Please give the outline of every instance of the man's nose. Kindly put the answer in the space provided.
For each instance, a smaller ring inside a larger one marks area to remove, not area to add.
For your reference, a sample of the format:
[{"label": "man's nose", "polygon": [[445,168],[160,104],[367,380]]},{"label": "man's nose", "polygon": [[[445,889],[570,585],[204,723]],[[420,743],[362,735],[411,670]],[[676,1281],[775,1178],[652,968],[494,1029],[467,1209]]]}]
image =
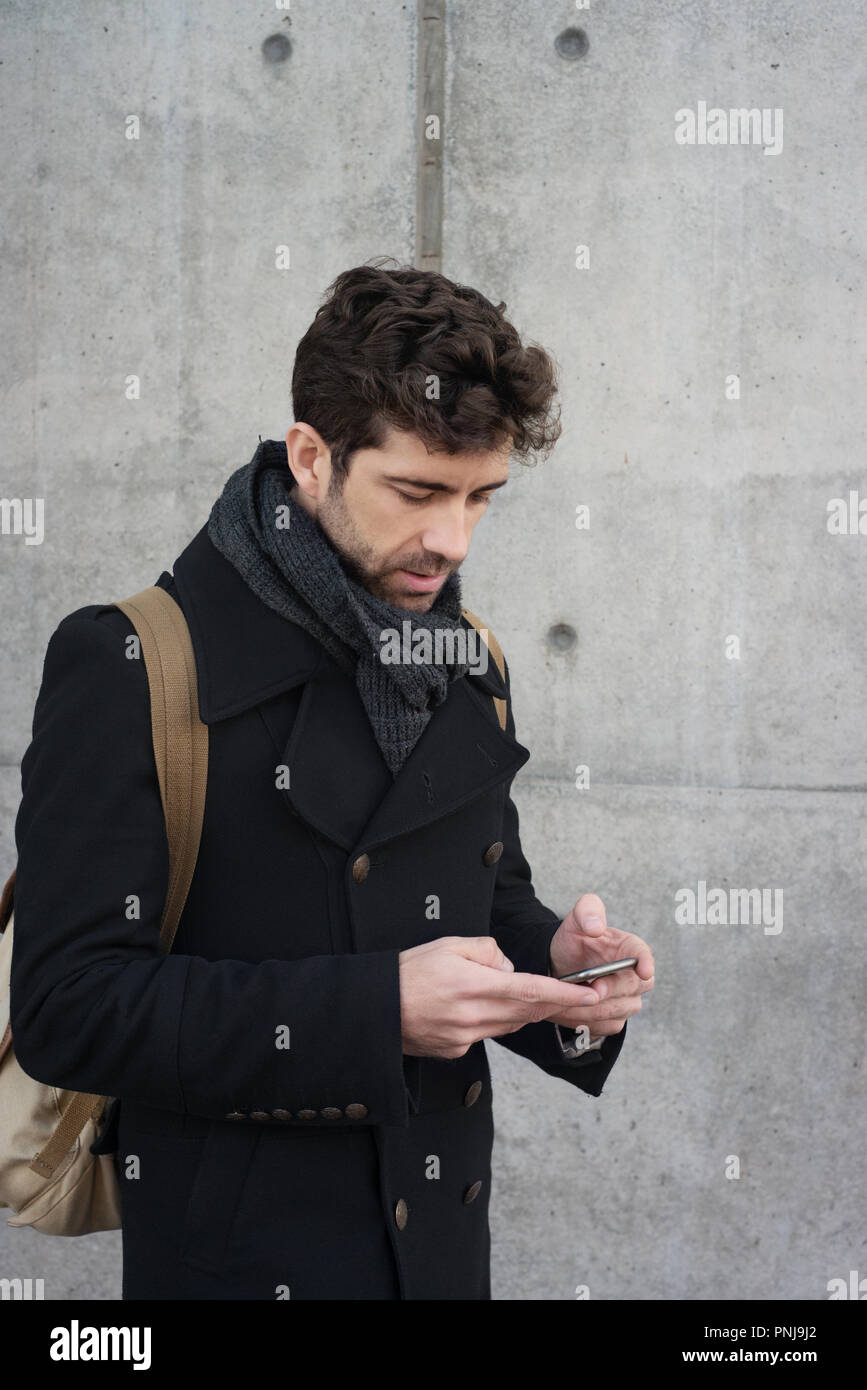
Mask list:
[{"label": "man's nose", "polygon": [[426,528],[422,536],[423,547],[429,553],[441,556],[452,566],[458,566],[465,558],[469,548],[470,535],[465,516],[457,514],[440,517]]}]

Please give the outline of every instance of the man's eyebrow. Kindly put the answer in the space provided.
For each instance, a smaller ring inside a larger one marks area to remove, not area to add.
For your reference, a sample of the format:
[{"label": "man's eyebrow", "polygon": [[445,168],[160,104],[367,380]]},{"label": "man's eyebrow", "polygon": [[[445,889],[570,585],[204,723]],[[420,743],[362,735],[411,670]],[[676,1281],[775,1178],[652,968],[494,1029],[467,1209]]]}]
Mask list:
[{"label": "man's eyebrow", "polygon": [[[455,494],[461,491],[458,487],[439,482],[399,475],[383,475],[385,481],[401,483],[430,491],[436,491],[451,494]],[[508,477],[499,481],[484,484],[476,491],[486,491],[501,487],[508,482]]]}]

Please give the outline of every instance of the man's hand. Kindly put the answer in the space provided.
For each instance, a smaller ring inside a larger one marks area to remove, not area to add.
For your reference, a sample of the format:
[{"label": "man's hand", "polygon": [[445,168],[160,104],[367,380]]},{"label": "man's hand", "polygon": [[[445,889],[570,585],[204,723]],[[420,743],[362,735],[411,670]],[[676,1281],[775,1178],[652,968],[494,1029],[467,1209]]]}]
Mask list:
[{"label": "man's hand", "polygon": [[597,895],[588,893],[581,896],[563,920],[550,945],[551,972],[556,977],[629,957],[637,957],[636,966],[595,981],[591,987],[598,997],[595,1004],[547,1015],[551,1022],[575,1029],[586,1025],[591,1038],[619,1033],[627,1019],[641,1009],[641,995],[652,989],[654,982],[654,959],[649,947],[639,936],[608,928],[604,904]]},{"label": "man's hand", "polygon": [[489,1037],[498,1037],[553,1016],[572,1016],[582,1004],[599,1007],[596,991],[579,985],[559,982],[547,976],[517,972],[492,936],[474,938],[453,936],[442,938],[399,952],[400,1000],[404,1054],[458,1059],[476,1042]]}]

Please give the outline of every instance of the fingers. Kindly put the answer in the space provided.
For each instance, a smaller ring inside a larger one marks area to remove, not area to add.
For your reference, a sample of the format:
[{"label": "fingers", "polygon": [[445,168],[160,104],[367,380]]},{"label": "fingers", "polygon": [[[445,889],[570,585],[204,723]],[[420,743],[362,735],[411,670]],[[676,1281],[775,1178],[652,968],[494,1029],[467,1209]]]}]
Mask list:
[{"label": "fingers", "polygon": [[655,972],[655,965],[653,957],[649,950],[639,955],[635,970],[641,979],[652,984]]},{"label": "fingers", "polygon": [[[491,992],[523,1003],[539,1005],[549,1009],[563,1008],[588,1007],[599,1003],[600,997],[595,988],[579,984],[564,983],[554,978],[521,972],[516,972],[496,983],[496,988],[492,987]],[[540,1017],[547,1016],[543,1012]]]},{"label": "fingers", "polygon": [[642,999],[637,996],[628,996],[606,1001],[595,1008],[580,1010],[572,1010],[563,1014],[556,1014],[549,1016],[549,1021],[556,1022],[562,1026],[574,1028],[585,1026],[589,1028],[591,1036],[608,1035],[619,1032],[622,1028],[625,1021],[639,1012],[642,1007]]},{"label": "fingers", "polygon": [[598,991],[601,999],[644,994],[653,988],[654,982],[653,975],[648,979],[642,979],[637,973],[637,967],[621,971],[599,979],[595,983],[595,987]]},{"label": "fingers", "polygon": [[626,1017],[621,1017],[617,1019],[599,1021],[590,1026],[590,1040],[593,1041],[598,1037],[615,1036],[622,1031],[627,1019]]},{"label": "fingers", "polygon": [[500,969],[506,972],[514,972],[514,965],[505,955],[494,938],[490,935],[480,937],[460,937],[444,938],[450,942],[451,948],[455,953],[475,962],[496,969]]},{"label": "fingers", "polygon": [[636,957],[635,973],[644,981],[651,981],[655,971],[655,964],[653,955],[649,947],[641,938],[634,934],[630,933],[622,935],[621,943],[624,956]]}]

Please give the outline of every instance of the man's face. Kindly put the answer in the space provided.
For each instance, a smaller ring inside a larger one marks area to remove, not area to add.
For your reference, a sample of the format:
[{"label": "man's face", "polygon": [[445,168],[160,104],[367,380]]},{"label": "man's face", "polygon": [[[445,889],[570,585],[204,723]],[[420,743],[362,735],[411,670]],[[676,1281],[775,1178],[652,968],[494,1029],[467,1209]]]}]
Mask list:
[{"label": "man's face", "polygon": [[299,483],[298,500],[314,515],[352,577],[380,599],[393,606],[419,612],[430,610],[449,575],[458,569],[467,554],[472,532],[497,487],[507,481],[511,448],[449,456],[443,453],[429,454],[423,441],[413,434],[391,430],[384,448],[359,450],[352,456],[349,472],[340,488],[331,467],[328,450],[314,430],[311,435],[323,445],[320,451],[312,438],[292,438],[299,427],[294,426],[286,437],[290,460],[294,456],[300,467],[292,469]]}]

